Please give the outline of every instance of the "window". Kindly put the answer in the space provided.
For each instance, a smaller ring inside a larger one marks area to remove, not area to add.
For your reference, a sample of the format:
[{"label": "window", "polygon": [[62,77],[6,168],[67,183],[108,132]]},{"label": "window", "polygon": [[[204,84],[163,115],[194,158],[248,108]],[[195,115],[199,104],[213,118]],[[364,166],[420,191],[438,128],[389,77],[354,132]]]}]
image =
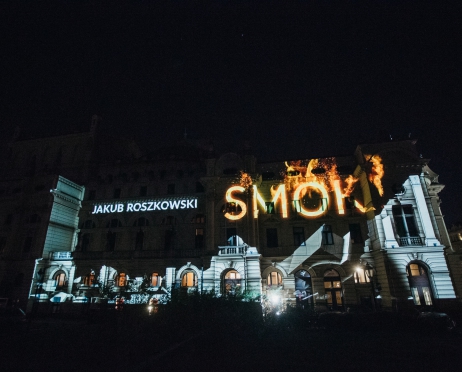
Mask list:
[{"label": "window", "polygon": [[267,243],[267,247],[271,248],[272,247],[278,247],[278,239],[277,228],[267,228],[266,231]]},{"label": "window", "polygon": [[165,217],[162,221],[162,224],[167,225],[173,225],[177,223],[175,222],[177,222],[175,217],[173,216],[169,216]]},{"label": "window", "polygon": [[[416,245],[420,245],[420,238],[418,234],[418,230],[415,221],[413,209],[412,205],[401,205],[397,206],[392,207],[393,216],[397,233],[399,238],[399,245]],[[412,237],[418,237],[418,242],[411,239]]]},{"label": "window", "polygon": [[89,275],[85,276],[84,281],[84,285],[87,286],[92,286],[96,284],[95,278],[95,274],[92,270]]},{"label": "window", "polygon": [[141,250],[143,249],[144,239],[144,233],[141,229],[137,232],[135,242],[135,250]]},{"label": "window", "polygon": [[202,228],[197,228],[195,231],[195,249],[202,249],[204,246],[204,229]]},{"label": "window", "polygon": [[142,196],[146,196],[147,194],[147,186],[141,186],[140,188],[139,195]]},{"label": "window", "polygon": [[205,223],[205,216],[202,214],[198,214],[192,218],[191,222],[194,223]]},{"label": "window", "polygon": [[88,249],[90,246],[90,238],[89,234],[84,234],[82,238],[82,240],[81,251],[84,252],[88,251]]},{"label": "window", "polygon": [[116,239],[116,235],[118,235],[114,232],[108,231],[106,238],[107,240],[106,244],[107,250],[112,252],[113,251],[115,250]]},{"label": "window", "polygon": [[61,272],[56,273],[54,277],[54,279],[56,282],[56,286],[57,288],[61,288],[65,286],[67,283],[66,276],[64,272],[60,271]]},{"label": "window", "polygon": [[170,250],[173,248],[174,242],[174,231],[172,230],[165,230],[164,241],[164,249],[166,250]]},{"label": "window", "polygon": [[126,283],[126,274],[122,272],[123,273],[118,274],[115,279],[115,285],[119,287],[125,287]]},{"label": "window", "polygon": [[364,267],[357,267],[355,270],[354,275],[355,283],[369,283],[370,281],[370,279]]},{"label": "window", "polygon": [[408,279],[412,297],[416,306],[431,306],[433,303],[433,299],[431,287],[426,268],[418,262],[415,262],[408,265],[407,270]]},{"label": "window", "polygon": [[343,310],[343,296],[341,280],[339,275],[337,271],[330,269],[325,272],[324,277],[324,285],[327,303],[328,308],[331,310]]},{"label": "window", "polygon": [[229,202],[231,203],[226,203],[222,208],[222,212],[224,213],[228,213],[233,216],[237,215],[242,212],[242,210],[241,206],[233,202]]},{"label": "window", "polygon": [[240,273],[235,270],[230,270],[225,274],[224,281],[224,290],[225,294],[234,294],[236,290],[240,288],[241,284],[241,278]]},{"label": "window", "polygon": [[108,221],[106,225],[106,228],[113,228],[122,227],[122,223],[117,219],[113,219],[109,221]]},{"label": "window", "polygon": [[168,184],[167,189],[167,194],[171,195],[174,194],[175,194],[175,184]]},{"label": "window", "polygon": [[324,225],[322,231],[322,244],[325,245],[330,245],[334,244],[332,229],[331,225]]},{"label": "window", "polygon": [[229,246],[237,246],[237,229],[235,228],[227,228],[226,231],[226,238]]},{"label": "window", "polygon": [[265,202],[265,207],[267,215],[268,214],[275,214],[275,206],[274,202]]},{"label": "window", "polygon": [[305,244],[304,228],[302,227],[293,227],[293,231],[294,243],[295,246],[304,246]]},{"label": "window", "polygon": [[267,278],[267,285],[270,286],[278,286],[282,285],[282,278],[280,273],[276,271],[274,271],[270,273]]},{"label": "window", "polygon": [[84,224],[83,223],[83,227],[84,229],[88,229],[95,228],[96,227],[95,223],[91,220],[86,220]]},{"label": "window", "polygon": [[149,226],[149,220],[143,217],[141,217],[134,221],[134,222],[133,226],[137,226],[141,227],[145,226]]},{"label": "window", "polygon": [[360,224],[349,224],[350,238],[354,244],[359,243],[363,243],[363,241],[361,231]]},{"label": "window", "polygon": [[33,242],[33,238],[31,237],[27,237],[24,242],[23,248],[23,252],[26,253],[31,251]]},{"label": "window", "polygon": [[193,287],[197,286],[197,279],[195,273],[191,271],[187,271],[187,272],[183,274],[181,282],[181,287]]},{"label": "window", "polygon": [[160,286],[160,277],[158,273],[157,272],[153,272],[151,275],[151,286],[156,287]]}]

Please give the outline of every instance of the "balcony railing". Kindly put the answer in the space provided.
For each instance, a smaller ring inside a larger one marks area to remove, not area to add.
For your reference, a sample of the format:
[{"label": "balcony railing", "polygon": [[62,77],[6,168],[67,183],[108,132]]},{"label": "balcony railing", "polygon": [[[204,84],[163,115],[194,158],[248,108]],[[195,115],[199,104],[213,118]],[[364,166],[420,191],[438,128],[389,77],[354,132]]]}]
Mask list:
[{"label": "balcony railing", "polygon": [[399,238],[399,245],[402,246],[418,246],[423,245],[422,240],[420,237],[403,237]]},{"label": "balcony railing", "polygon": [[220,249],[219,254],[220,256],[233,255],[243,255],[245,254],[247,250],[247,246],[238,246],[234,247],[219,247]]},{"label": "balcony railing", "polygon": [[66,251],[62,252],[53,252],[52,257],[53,260],[72,260],[72,252]]}]

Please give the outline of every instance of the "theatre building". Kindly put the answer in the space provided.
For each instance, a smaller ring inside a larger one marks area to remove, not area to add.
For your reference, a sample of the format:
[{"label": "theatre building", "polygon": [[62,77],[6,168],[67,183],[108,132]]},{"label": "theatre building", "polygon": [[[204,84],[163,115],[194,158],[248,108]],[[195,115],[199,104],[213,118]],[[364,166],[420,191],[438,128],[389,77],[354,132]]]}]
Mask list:
[{"label": "theatre building", "polygon": [[443,187],[425,159],[419,158],[412,140],[353,145],[351,155],[301,159],[282,159],[278,162],[262,163],[248,151],[220,154],[209,145],[203,146],[184,140],[170,147],[143,152],[133,142],[104,136],[97,129],[98,118],[94,116],[90,132],[39,139],[25,139],[17,133],[4,149],[0,190],[0,296],[30,310],[36,302],[97,302],[104,298],[124,298],[126,303],[148,303],[151,297],[166,298],[172,289],[188,292],[212,291],[224,296],[240,293],[263,302],[271,298],[273,307],[299,306],[308,310],[325,311],[371,310],[375,309],[398,310],[414,306],[422,309],[443,307],[460,296],[460,251],[453,248],[442,216],[438,194]]}]

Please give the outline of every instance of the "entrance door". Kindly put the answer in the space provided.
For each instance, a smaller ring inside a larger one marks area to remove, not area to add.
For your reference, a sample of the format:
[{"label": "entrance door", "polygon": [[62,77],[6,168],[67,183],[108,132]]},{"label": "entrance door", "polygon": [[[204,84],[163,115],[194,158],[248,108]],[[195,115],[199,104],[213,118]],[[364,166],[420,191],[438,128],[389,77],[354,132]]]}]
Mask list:
[{"label": "entrance door", "polygon": [[324,285],[328,309],[335,311],[343,311],[344,309],[343,294],[340,276],[336,270],[330,269],[325,272],[324,277]]},{"label": "entrance door", "polygon": [[424,266],[417,263],[410,263],[407,269],[408,278],[412,296],[416,306],[433,306],[433,297],[429,280],[427,272]]}]

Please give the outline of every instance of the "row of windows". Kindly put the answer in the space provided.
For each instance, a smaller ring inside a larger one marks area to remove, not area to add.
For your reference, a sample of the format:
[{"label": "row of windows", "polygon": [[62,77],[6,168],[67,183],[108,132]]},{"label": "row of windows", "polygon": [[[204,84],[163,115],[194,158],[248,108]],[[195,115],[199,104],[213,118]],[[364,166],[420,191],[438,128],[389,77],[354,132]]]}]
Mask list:
[{"label": "row of windows", "polygon": [[[135,195],[132,193],[129,195],[123,195],[121,188],[114,188],[112,194],[112,198],[118,198],[132,196],[140,196],[142,197],[148,195],[148,186],[144,185],[139,187],[138,193]],[[173,184],[167,184],[167,188],[166,193],[168,195],[173,195],[177,193],[176,185],[172,183]],[[93,189],[94,190],[89,190],[87,200],[97,200],[97,191]],[[205,191],[204,187],[200,182],[196,182],[195,187],[195,193],[202,193]],[[157,188],[155,194],[158,194]]]},{"label": "row of windows", "polygon": [[[278,237],[277,228],[266,228],[266,237],[267,247],[278,247]],[[293,237],[295,246],[303,246],[306,244],[304,228],[302,227],[293,227]],[[350,224],[349,227],[350,234],[350,238],[353,243],[363,243],[360,225],[358,224]],[[330,245],[334,244],[332,228],[330,225],[324,225],[322,232],[322,245]]]},{"label": "row of windows", "polygon": [[[205,241],[205,229],[201,228],[196,228],[194,238],[194,249],[203,249]],[[78,244],[77,245],[83,253],[89,250],[91,242],[90,234],[79,234]],[[108,231],[106,235],[106,251],[114,251],[116,246],[117,238],[117,232]],[[164,230],[164,249],[169,250],[173,248],[174,244],[175,235],[175,231],[171,230]],[[136,234],[134,250],[143,250],[145,241],[145,236],[144,232],[140,229]]]},{"label": "row of windows", "polygon": [[[133,222],[134,227],[140,226],[138,227],[150,226],[149,218],[141,217]],[[161,220],[161,225],[176,225],[178,222],[177,218],[173,216],[167,216]],[[110,220],[106,223],[106,228],[116,228],[124,226],[120,220],[115,218]],[[89,229],[96,228],[96,223],[92,220],[87,220],[79,226],[82,229]],[[191,223],[205,223],[205,216],[202,214],[197,214],[191,219]]]}]

